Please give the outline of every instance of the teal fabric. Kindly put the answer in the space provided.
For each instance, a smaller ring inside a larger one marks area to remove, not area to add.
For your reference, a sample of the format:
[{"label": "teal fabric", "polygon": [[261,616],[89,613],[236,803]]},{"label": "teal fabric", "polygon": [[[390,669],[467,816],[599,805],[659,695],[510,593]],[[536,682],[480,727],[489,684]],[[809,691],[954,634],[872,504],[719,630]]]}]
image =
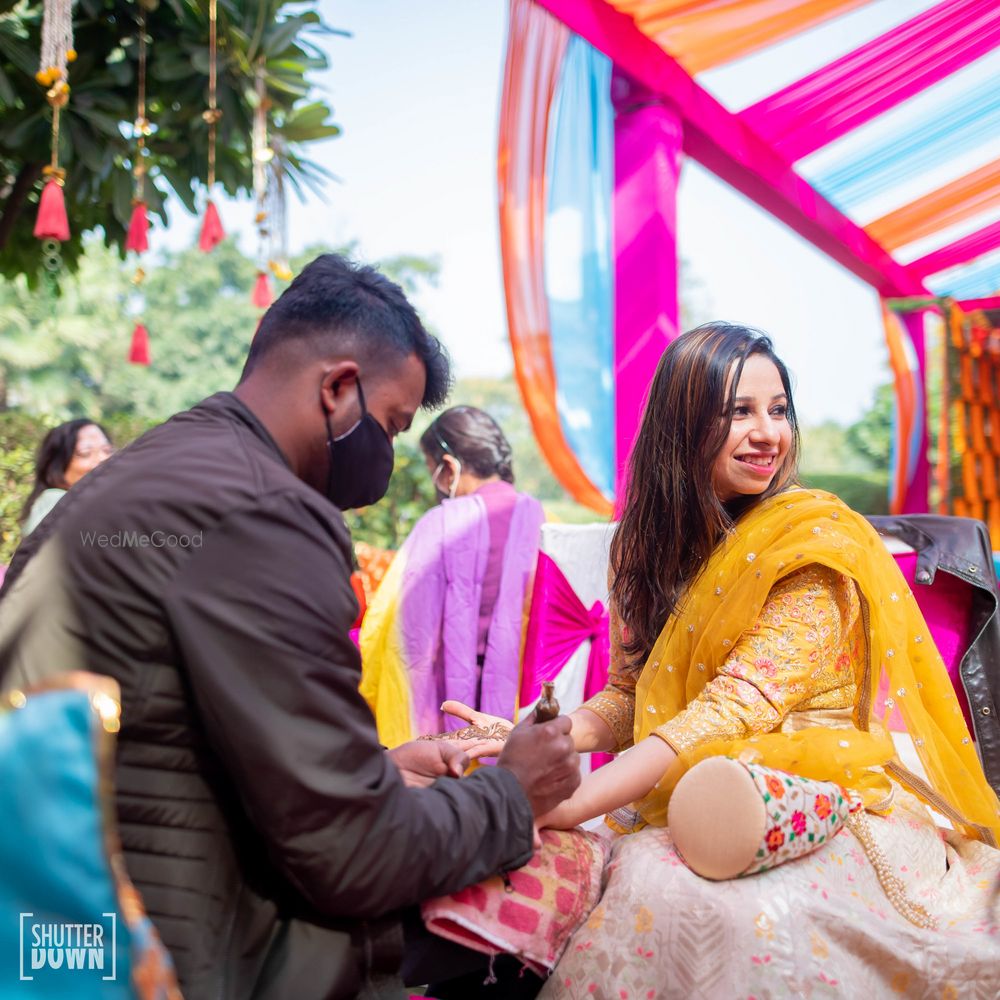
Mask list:
[{"label": "teal fabric", "polygon": [[[25,706],[0,714],[0,911],[0,996],[52,1000],[77,1000],[131,998],[130,932],[121,915],[104,843],[94,736],[100,723],[84,691],[64,690],[30,695]],[[104,967],[67,968],[68,960],[83,958],[86,965],[100,957],[98,951],[54,949],[45,957],[63,961],[62,968],[32,968],[33,932],[46,924],[76,937],[66,924],[99,925],[103,938]],[[116,914],[115,928],[106,914]]]}]

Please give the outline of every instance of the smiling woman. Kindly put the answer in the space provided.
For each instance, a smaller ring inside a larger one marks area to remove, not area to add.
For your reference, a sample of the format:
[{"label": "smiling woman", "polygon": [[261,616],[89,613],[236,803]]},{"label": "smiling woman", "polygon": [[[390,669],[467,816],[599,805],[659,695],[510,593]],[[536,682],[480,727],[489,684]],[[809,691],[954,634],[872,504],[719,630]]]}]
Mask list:
[{"label": "smiling woman", "polygon": [[732,524],[753,502],[778,492],[795,479],[799,449],[798,430],[787,368],[774,352],[770,338],[743,325],[715,322],[693,329],[669,345],[658,366],[631,461],[630,481],[645,487],[629,490],[611,556],[614,573],[613,596],[619,607],[627,610],[625,650],[631,658],[648,652],[693,574],[705,561]]},{"label": "smiling woman", "polygon": [[765,354],[755,354],[747,358],[742,368],[731,413],[724,415],[729,427],[728,436],[716,458],[713,468],[713,486],[718,497],[726,503],[741,495],[757,495],[765,491],[781,468],[791,446],[792,429],[788,419],[788,391],[779,369],[773,360]]},{"label": "smiling woman", "polygon": [[[583,914],[543,990],[544,1000],[566,1000],[583,995],[688,998],[697,986],[711,996],[787,995],[790,983],[838,983],[837,995],[885,995],[888,983],[908,995],[946,994],[952,982],[972,983],[984,995],[1000,995],[1000,942],[996,941],[993,885],[1000,880],[1000,804],[987,781],[942,658],[901,572],[872,526],[833,495],[796,484],[797,424],[787,372],[766,335],[745,327],[715,322],[679,336],[661,357],[631,459],[624,509],[610,552],[610,658],[608,686],[570,716],[577,751],[629,751],[584,778],[574,794],[536,822],[563,831],[603,814],[616,833],[605,866],[596,860],[585,871],[603,893],[591,915]],[[903,765],[878,713],[894,699],[875,698],[881,674],[903,714],[922,775]],[[925,804],[948,816],[954,826],[943,838]],[[495,720],[462,710],[459,715],[484,726]],[[518,955],[527,961],[540,945],[533,939]],[[544,869],[544,851],[530,863],[536,873]]]}]

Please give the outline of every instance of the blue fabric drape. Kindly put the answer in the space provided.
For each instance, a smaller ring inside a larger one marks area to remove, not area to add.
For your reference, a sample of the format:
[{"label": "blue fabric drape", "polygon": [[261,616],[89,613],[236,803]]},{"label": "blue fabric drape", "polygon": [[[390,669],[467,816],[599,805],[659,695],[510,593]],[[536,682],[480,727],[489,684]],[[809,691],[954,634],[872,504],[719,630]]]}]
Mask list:
[{"label": "blue fabric drape", "polygon": [[548,181],[545,250],[545,286],[549,309],[552,348],[557,384],[557,406],[563,433],[588,477],[609,498],[614,496],[615,466],[614,462],[615,418],[612,214],[614,176],[614,125],[610,93],[611,61],[578,36],[573,36],[567,48],[552,117],[546,170]]},{"label": "blue fabric drape", "polygon": [[815,173],[805,164],[801,171],[821,193],[845,211],[871,198],[891,190],[894,185],[975,149],[985,138],[996,135],[1000,129],[1000,69],[995,69],[976,82],[960,87],[950,87],[946,96],[931,102],[926,110],[897,128],[891,128],[891,117],[881,119],[885,129],[891,129],[866,146],[862,155],[853,154]]}]

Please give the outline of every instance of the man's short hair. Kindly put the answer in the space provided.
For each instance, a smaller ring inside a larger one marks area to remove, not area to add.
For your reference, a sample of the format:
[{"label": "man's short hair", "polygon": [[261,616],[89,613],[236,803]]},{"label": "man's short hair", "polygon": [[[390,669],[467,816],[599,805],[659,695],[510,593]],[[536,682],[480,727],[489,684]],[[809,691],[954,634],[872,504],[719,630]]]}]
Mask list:
[{"label": "man's short hair", "polygon": [[426,366],[426,384],[421,406],[431,410],[443,404],[452,385],[451,361],[438,339],[426,330],[401,288],[371,266],[357,264],[338,254],[323,254],[307,265],[263,316],[248,354],[241,381],[267,357],[281,355],[287,347],[314,353],[350,351],[359,361],[379,368],[379,361],[397,361],[415,353]]}]

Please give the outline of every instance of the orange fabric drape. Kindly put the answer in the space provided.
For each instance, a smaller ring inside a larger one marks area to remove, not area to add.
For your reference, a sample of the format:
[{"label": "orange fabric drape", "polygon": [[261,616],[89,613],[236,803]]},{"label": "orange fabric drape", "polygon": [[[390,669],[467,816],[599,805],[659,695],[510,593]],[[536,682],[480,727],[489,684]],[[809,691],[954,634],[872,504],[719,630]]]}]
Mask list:
[{"label": "orange fabric drape", "polygon": [[901,207],[872,222],[865,227],[867,233],[884,248],[890,251],[935,233],[949,226],[1000,205],[1000,158],[939,188],[916,201]]},{"label": "orange fabric drape", "polygon": [[897,402],[897,422],[895,438],[896,459],[894,473],[894,482],[890,491],[890,513],[901,514],[908,483],[909,449],[916,404],[912,373],[905,352],[904,341],[907,336],[899,317],[883,306],[883,322],[891,369],[893,373]]},{"label": "orange fabric drape", "polygon": [[690,74],[698,73],[729,62],[776,43],[870,2],[872,0],[607,0],[613,7],[632,16],[640,30],[678,60]]},{"label": "orange fabric drape", "polygon": [[511,0],[507,51],[502,92],[498,154],[500,237],[508,324],[517,381],[541,450],[558,481],[578,502],[606,515],[611,513],[612,505],[589,479],[563,435],[556,406],[556,379],[552,352],[543,265],[546,200],[545,168],[549,115],[570,30],[530,0]]}]

